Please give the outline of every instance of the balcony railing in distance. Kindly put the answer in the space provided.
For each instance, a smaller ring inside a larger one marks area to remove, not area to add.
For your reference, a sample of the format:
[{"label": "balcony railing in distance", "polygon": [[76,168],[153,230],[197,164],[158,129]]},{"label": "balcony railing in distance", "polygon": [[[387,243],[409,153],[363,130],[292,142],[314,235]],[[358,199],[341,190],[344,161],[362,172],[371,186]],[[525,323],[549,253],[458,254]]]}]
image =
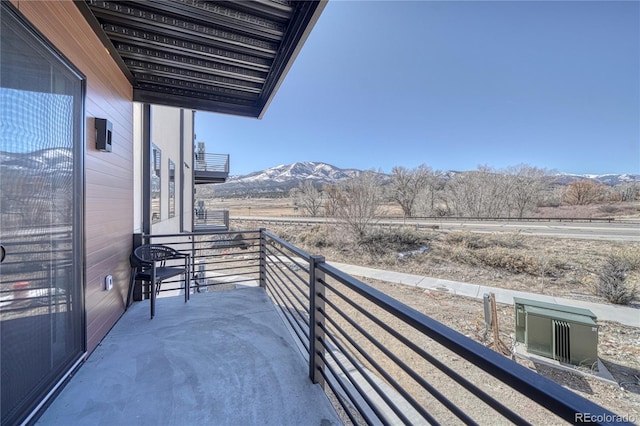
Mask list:
[{"label": "balcony railing in distance", "polygon": [[202,208],[196,208],[194,211],[194,229],[198,231],[205,230],[220,230],[224,231],[229,229],[229,210],[210,210]]},{"label": "balcony railing in distance", "polygon": [[221,183],[225,182],[229,175],[229,154],[220,154],[194,153],[194,180],[196,184],[217,183]]},{"label": "balcony railing in distance", "polygon": [[492,424],[501,423],[530,424],[557,424],[562,420],[575,424],[632,424],[623,416],[619,416],[381,292],[329,265],[323,257],[310,255],[266,230],[256,230],[145,236],[142,241],[169,245],[190,254],[193,262],[191,282],[192,291],[201,291],[222,284],[263,286],[295,338],[309,366],[309,378],[322,386],[342,414],[346,424]]}]

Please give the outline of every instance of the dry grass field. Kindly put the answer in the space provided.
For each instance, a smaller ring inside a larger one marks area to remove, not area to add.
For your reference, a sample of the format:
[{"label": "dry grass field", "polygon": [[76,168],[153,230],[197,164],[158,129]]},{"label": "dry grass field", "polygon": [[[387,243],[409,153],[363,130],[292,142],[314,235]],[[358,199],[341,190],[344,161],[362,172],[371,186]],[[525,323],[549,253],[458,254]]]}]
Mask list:
[{"label": "dry grass field", "polygon": [[[207,201],[207,208],[218,210],[228,210],[231,216],[270,216],[275,217],[297,215],[304,215],[303,211],[295,209],[294,200],[288,197],[278,198],[266,198],[252,197],[250,198],[212,198]],[[592,218],[615,217],[617,221],[630,219],[640,221],[640,203],[625,202],[627,203],[610,203],[598,205],[575,206],[541,207],[531,217],[556,218]],[[381,206],[381,214],[398,217],[402,216],[402,211],[398,205],[390,203]]]}]

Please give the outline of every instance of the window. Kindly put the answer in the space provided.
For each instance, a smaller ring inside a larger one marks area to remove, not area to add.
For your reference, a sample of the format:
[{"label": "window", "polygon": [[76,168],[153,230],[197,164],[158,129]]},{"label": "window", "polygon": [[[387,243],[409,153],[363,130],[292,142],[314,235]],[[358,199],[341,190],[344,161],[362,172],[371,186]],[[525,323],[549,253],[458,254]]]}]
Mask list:
[{"label": "window", "polygon": [[169,212],[168,217],[170,218],[175,217],[175,197],[176,199],[175,192],[175,163],[170,159],[168,163],[169,165],[169,182],[168,180],[169,188]]},{"label": "window", "polygon": [[151,155],[151,165],[150,169],[151,177],[151,186],[150,190],[151,198],[151,211],[152,223],[158,223],[161,219],[161,150],[156,145],[152,144]]}]

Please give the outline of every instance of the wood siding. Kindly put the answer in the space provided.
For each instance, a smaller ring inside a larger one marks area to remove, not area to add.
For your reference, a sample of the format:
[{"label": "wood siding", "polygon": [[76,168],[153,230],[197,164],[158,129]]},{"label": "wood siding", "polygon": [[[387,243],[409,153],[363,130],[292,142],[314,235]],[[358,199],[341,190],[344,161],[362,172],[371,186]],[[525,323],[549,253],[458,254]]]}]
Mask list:
[{"label": "wood siding", "polygon": [[[11,1],[20,11],[86,78],[85,116],[86,140],[84,163],[85,167],[85,296],[87,316],[87,350],[91,352],[123,313],[130,272],[128,259],[132,246],[133,216],[133,116],[132,87],[87,23],[72,1],[20,1]],[[97,151],[95,147],[95,130],[94,121],[96,117],[109,119],[113,124],[113,150],[109,153]],[[108,292],[104,290],[104,281],[107,274],[113,275],[114,288]]]}]

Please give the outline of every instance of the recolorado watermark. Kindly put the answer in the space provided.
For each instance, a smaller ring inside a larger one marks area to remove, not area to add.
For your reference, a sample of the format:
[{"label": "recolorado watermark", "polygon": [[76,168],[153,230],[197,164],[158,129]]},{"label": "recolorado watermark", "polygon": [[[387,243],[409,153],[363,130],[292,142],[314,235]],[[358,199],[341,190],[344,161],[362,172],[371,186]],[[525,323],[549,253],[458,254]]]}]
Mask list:
[{"label": "recolorado watermark", "polygon": [[634,423],[639,420],[637,416],[633,415],[600,414],[585,413],[575,413],[574,420],[575,423]]}]

